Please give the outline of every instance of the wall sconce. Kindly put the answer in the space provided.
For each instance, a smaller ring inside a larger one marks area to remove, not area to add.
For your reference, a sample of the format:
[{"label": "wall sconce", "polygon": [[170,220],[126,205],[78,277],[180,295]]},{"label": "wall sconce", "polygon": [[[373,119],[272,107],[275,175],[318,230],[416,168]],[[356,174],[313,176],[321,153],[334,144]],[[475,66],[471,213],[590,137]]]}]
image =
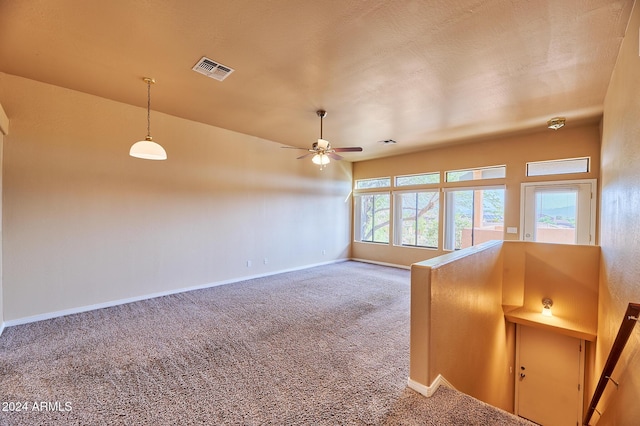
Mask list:
[{"label": "wall sconce", "polygon": [[542,311],[542,315],[547,317],[551,317],[552,315],[551,307],[553,306],[553,302],[552,299],[548,298],[543,298],[542,301],[543,307]]}]

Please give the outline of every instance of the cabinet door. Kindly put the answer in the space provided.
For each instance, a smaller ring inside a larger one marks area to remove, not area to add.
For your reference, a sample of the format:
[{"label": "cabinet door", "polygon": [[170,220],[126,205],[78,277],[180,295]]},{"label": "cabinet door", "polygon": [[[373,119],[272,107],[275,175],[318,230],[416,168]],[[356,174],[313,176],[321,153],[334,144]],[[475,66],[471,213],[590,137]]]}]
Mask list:
[{"label": "cabinet door", "polygon": [[546,330],[518,325],[517,329],[516,380],[516,414],[545,426],[571,426],[580,424],[582,413],[584,341]]}]

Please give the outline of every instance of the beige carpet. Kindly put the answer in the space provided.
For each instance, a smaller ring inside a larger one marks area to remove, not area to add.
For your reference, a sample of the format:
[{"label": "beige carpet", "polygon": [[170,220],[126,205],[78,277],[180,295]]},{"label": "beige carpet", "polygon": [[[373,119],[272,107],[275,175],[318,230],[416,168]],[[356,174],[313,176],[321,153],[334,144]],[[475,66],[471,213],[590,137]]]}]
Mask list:
[{"label": "beige carpet", "polygon": [[[346,262],[119,306],[6,329],[0,339],[0,409],[1,425],[312,425],[485,425],[530,423],[455,391],[442,388],[429,400],[406,388],[409,343],[409,271],[355,262]],[[26,403],[26,409],[19,412],[17,403]]]}]

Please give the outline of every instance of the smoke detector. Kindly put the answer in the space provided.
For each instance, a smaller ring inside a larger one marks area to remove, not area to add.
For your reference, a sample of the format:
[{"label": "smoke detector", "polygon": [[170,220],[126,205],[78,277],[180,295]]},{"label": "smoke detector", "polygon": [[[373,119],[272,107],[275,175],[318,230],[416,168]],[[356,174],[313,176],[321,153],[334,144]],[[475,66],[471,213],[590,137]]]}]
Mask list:
[{"label": "smoke detector", "polygon": [[223,65],[206,57],[202,57],[194,66],[192,69],[193,70],[208,77],[212,78],[219,81],[223,81],[227,77],[235,70]]},{"label": "smoke detector", "polygon": [[555,117],[551,119],[547,122],[547,124],[549,129],[557,130],[563,127],[564,127],[566,119],[563,117]]}]

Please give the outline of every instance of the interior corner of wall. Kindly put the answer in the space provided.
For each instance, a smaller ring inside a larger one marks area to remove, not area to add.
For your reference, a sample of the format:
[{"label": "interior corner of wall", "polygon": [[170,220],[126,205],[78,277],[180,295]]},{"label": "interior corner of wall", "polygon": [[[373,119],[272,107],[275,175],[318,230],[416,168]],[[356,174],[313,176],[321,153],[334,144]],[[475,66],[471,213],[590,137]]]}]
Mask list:
[{"label": "interior corner of wall", "polygon": [[4,135],[8,135],[9,131],[9,120],[1,104],[0,105],[0,132]]}]

